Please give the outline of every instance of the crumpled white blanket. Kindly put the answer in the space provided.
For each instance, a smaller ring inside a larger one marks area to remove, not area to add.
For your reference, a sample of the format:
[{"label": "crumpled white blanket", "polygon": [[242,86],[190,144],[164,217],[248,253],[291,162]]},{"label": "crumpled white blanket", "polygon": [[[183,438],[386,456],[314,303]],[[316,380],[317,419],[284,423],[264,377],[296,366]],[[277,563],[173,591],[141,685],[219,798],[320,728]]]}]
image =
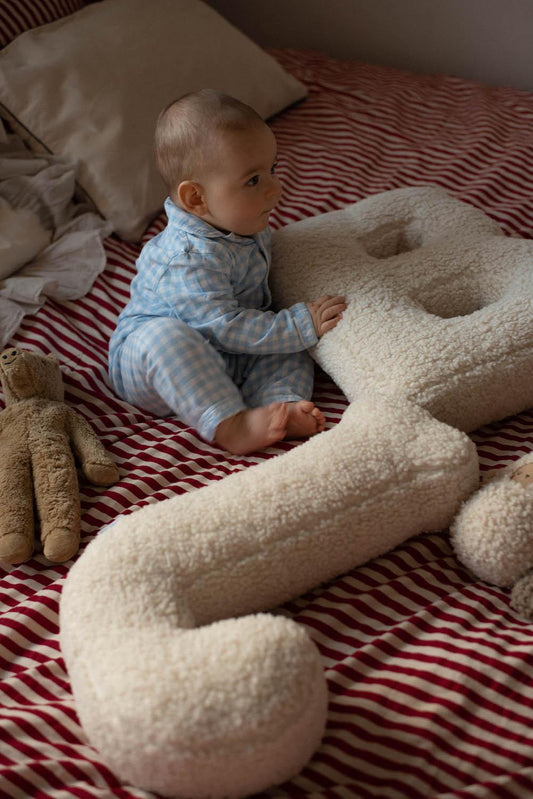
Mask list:
[{"label": "crumpled white blanket", "polygon": [[76,165],[60,156],[31,153],[17,136],[8,134],[0,122],[0,347],[4,347],[16,331],[23,317],[37,312],[48,298],[60,301],[77,299],[87,293],[99,273],[103,271],[106,261],[103,239],[111,232],[111,225],[84,205],[74,201]]}]

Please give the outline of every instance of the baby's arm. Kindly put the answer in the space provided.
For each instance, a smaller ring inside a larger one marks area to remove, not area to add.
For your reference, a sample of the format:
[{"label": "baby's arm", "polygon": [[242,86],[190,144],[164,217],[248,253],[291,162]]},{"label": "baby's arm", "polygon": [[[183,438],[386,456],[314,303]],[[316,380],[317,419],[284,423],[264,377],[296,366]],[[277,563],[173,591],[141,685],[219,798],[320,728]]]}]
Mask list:
[{"label": "baby's arm", "polygon": [[342,313],[346,308],[345,298],[341,296],[324,295],[311,303],[307,303],[307,307],[311,315],[315,329],[318,338],[320,338],[327,332],[335,327],[342,317]]},{"label": "baby's arm", "polygon": [[[195,253],[191,253],[184,268],[168,271],[159,282],[158,293],[181,319],[204,335],[208,341],[228,352],[240,354],[275,354],[302,351],[317,344],[318,336],[312,314],[305,303],[301,302],[278,312],[243,306],[232,282],[229,268],[220,258],[217,264]],[[269,299],[268,294],[259,289],[257,293],[258,303]]]}]

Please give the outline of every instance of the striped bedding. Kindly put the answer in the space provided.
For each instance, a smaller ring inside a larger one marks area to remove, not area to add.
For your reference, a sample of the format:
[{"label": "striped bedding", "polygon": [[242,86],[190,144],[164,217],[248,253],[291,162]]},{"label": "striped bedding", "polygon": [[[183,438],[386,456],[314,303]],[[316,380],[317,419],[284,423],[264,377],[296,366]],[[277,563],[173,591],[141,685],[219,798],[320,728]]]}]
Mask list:
[{"label": "striped bedding", "polygon": [[[417,537],[395,551],[305,595],[281,609],[306,627],[322,654],[330,691],[329,724],[321,747],[299,777],[260,796],[281,797],[448,799],[463,797],[517,799],[533,795],[533,628],[510,610],[508,593],[477,581],[455,560],[446,531]],[[382,190],[432,183],[483,209],[509,233],[530,237],[533,221],[532,194],[533,97],[512,89],[487,87],[453,77],[417,76],[389,68],[343,62],[313,52],[277,50],[272,55],[309,87],[309,99],[271,121],[279,143],[279,171],[285,194],[271,221],[274,227],[340,207]],[[83,531],[82,550],[102,526],[137,507],[201,487],[291,448],[287,441],[250,457],[229,457],[175,419],[157,419],[117,399],[110,389],[106,372],[107,343],[117,316],[126,300],[139,248],[110,237],[106,242],[108,265],[87,296],[75,302],[50,302],[34,317],[26,317],[11,344],[57,355],[61,360],[68,402],[87,418],[121,468],[121,482],[106,491],[82,482]],[[38,555],[28,563],[2,572],[0,647],[0,798],[83,797],[150,798],[150,793],[119,782],[88,743],[78,720],[58,642],[58,603],[68,565],[50,566]],[[483,470],[508,464],[533,448],[533,410],[472,433]],[[337,423],[347,402],[327,376],[317,371],[315,401],[325,411],[328,427]],[[146,232],[145,240],[163,228],[162,216]]]}]

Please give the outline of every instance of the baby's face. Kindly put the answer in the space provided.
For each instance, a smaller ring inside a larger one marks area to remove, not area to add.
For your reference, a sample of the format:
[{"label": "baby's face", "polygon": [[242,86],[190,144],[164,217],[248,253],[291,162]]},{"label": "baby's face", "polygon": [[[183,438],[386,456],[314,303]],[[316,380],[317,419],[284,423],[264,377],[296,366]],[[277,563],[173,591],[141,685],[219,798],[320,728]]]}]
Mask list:
[{"label": "baby's face", "polygon": [[202,181],[208,212],[201,217],[218,229],[244,236],[249,236],[264,230],[268,224],[269,215],[281,197],[281,185],[275,173],[276,159],[276,143],[274,135],[267,125],[257,123],[245,131],[229,131],[221,134],[220,140],[212,155],[212,168]]},{"label": "baby's face", "polygon": [[524,464],[516,469],[511,476],[511,479],[519,483],[524,486],[533,486],[533,462]]}]

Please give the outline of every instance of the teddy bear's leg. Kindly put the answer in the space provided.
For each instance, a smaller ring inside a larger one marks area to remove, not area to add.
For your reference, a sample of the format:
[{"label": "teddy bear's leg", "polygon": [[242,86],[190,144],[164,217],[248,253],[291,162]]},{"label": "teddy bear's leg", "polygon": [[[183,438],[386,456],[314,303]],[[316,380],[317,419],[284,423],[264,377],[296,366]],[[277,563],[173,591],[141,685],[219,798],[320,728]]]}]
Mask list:
[{"label": "teddy bear's leg", "polygon": [[495,472],[487,483],[468,500],[464,504],[451,527],[451,540],[458,557],[479,579],[504,587],[511,587],[533,568],[533,457],[529,453],[512,466]]},{"label": "teddy bear's leg", "polygon": [[33,455],[32,461],[34,489],[44,555],[49,560],[55,562],[63,562],[71,558],[78,551],[80,536],[80,508],[78,479],[73,457],[70,451],[57,446],[55,440],[50,448],[44,447]]},{"label": "teddy bear's leg", "polygon": [[529,570],[522,578],[517,581],[512,590],[510,603],[512,608],[526,621],[533,621],[533,570]]},{"label": "teddy bear's leg", "polygon": [[93,484],[106,486],[116,483],[120,477],[118,468],[107,452],[104,446],[85,419],[75,412],[71,412],[68,419],[70,439],[75,454],[85,477]]},{"label": "teddy bear's leg", "polygon": [[0,561],[11,564],[21,563],[29,559],[33,553],[34,543],[34,527],[33,496],[29,458],[21,446],[3,452],[0,461],[0,494],[2,498],[0,505]]}]

